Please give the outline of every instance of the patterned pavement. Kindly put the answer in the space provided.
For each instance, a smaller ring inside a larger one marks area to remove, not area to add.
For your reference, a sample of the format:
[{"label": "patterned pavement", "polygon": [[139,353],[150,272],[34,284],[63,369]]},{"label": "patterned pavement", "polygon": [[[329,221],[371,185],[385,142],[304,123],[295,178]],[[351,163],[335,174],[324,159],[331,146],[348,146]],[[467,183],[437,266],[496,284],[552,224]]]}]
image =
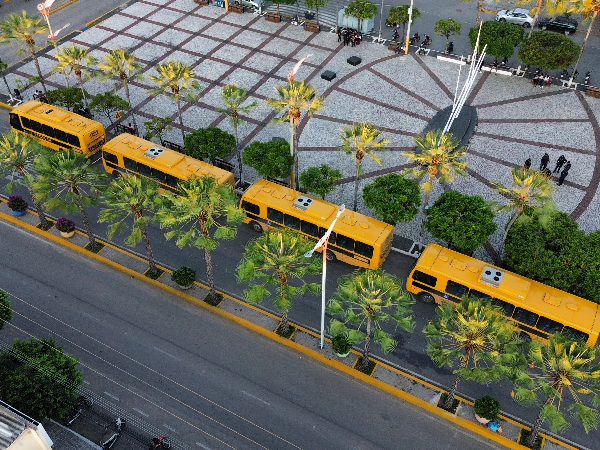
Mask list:
[{"label": "patterned pavement", "polygon": [[[69,41],[90,48],[92,55],[99,59],[111,48],[126,47],[144,64],[143,76],[155,74],[154,66],[171,58],[192,65],[203,90],[199,103],[183,105],[183,120],[186,133],[201,127],[217,126],[231,132],[228,120],[215,110],[221,105],[220,86],[234,82],[249,89],[248,103],[256,99],[259,103],[239,129],[244,146],[255,140],[267,141],[275,137],[289,137],[287,125],[268,125],[275,113],[263,102],[266,97],[275,95],[274,87],[282,83],[296,61],[307,54],[311,55],[295,76],[314,84],[318,94],[326,97],[326,107],[312,118],[302,117],[299,154],[300,170],[325,163],[340,169],[345,177],[327,199],[336,203],[352,203],[354,161],[336,148],[341,144],[340,127],[356,121],[368,121],[377,125],[391,142],[387,152],[382,154],[382,166],[365,159],[362,186],[371,182],[375,176],[405,169],[407,160],[399,152],[413,148],[413,136],[420,133],[435,113],[452,104],[459,66],[430,57],[396,55],[384,46],[365,42],[355,48],[342,46],[331,32],[311,33],[285,22],[277,24],[251,13],[235,14],[213,6],[199,6],[191,0],[141,0],[73,38]],[[491,190],[490,180],[511,185],[510,168],[520,166],[530,156],[536,168],[544,152],[549,152],[551,170],[559,155],[564,154],[573,166],[564,184],[556,189],[555,202],[588,232],[600,228],[598,188],[600,165],[597,156],[600,146],[600,99],[585,96],[580,92],[552,86],[541,89],[518,77],[507,77],[486,72],[480,75],[467,102],[477,108],[478,125],[469,145],[467,178],[458,178],[451,188],[501,203],[507,201]],[[165,138],[181,144],[175,102],[162,96],[152,97],[145,92],[153,86],[147,78],[133,82],[130,90],[139,124],[153,117],[173,116],[175,128]],[[64,86],[62,74],[49,74],[55,63],[52,50],[39,58],[49,86]],[[498,215],[499,230],[475,256],[487,259],[499,245],[502,229],[509,215]],[[9,83],[35,75],[34,64],[30,62],[14,68],[7,76]],[[417,240],[421,217],[396,227],[396,233]],[[115,82],[100,83],[90,80],[85,86],[92,95],[112,89]],[[338,76],[331,82],[321,79],[320,74],[325,70],[335,71]],[[357,55],[363,62],[357,66],[348,65],[346,58]],[[41,86],[31,85],[24,93],[28,97]],[[444,187],[438,186],[432,196],[433,202]],[[244,172],[252,178],[257,176],[248,168]],[[359,202],[360,212],[371,213]]]}]

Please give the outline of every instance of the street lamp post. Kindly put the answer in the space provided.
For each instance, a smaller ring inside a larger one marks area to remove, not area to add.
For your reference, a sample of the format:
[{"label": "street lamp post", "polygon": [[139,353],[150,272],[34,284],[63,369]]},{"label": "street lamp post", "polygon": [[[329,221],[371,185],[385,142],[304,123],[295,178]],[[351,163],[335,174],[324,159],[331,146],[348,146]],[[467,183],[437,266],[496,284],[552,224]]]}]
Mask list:
[{"label": "street lamp post", "polygon": [[328,241],[334,226],[337,220],[344,211],[346,206],[343,203],[339,208],[335,217],[323,237],[318,241],[313,249],[305,254],[305,257],[311,257],[315,250],[323,246],[322,256],[323,255],[322,287],[321,321],[321,327],[320,348],[323,349],[324,341],[325,304],[326,295],[325,297],[326,268],[326,263],[327,259],[326,254]]},{"label": "street lamp post", "polygon": [[405,40],[405,54],[408,54],[409,45],[410,33],[412,17],[413,4],[413,0],[411,0],[409,9],[408,10],[409,15],[407,28],[407,32]]},{"label": "street lamp post", "polygon": [[384,5],[384,1],[382,0],[381,1],[380,20],[378,37],[377,40],[378,43],[382,42],[382,36],[381,38],[382,28],[383,11]]}]

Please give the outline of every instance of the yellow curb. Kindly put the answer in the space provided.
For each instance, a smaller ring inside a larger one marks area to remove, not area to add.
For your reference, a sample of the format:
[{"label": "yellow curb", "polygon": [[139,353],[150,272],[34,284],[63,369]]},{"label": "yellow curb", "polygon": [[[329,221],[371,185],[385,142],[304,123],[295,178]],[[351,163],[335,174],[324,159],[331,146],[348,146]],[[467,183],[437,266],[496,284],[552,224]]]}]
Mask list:
[{"label": "yellow curb", "polygon": [[0,106],[9,110],[12,110],[13,108],[13,107],[5,103],[1,102],[0,101]]},{"label": "yellow curb", "polygon": [[78,0],[71,0],[71,1],[49,12],[49,16],[50,15],[76,2]]}]

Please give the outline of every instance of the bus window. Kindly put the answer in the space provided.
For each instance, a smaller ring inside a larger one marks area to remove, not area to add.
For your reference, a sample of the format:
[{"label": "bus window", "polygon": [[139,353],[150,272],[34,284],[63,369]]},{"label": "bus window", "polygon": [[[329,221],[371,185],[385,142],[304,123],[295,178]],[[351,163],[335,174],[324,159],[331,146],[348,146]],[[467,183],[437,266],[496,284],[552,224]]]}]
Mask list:
[{"label": "bus window", "polygon": [[29,128],[34,131],[41,133],[42,132],[42,128],[40,123],[34,120],[30,120],[29,123]]},{"label": "bus window", "polygon": [[103,157],[106,162],[114,164],[115,166],[118,165],[118,157],[115,155],[106,151],[103,151]]},{"label": "bus window", "polygon": [[434,288],[437,282],[437,278],[431,275],[423,273],[423,272],[416,270],[415,270],[413,274],[413,278],[414,280],[425,284]]},{"label": "bus window", "polygon": [[286,214],[284,214],[284,222],[285,226],[298,230],[300,230],[300,219],[296,217]]},{"label": "bus window", "polygon": [[490,299],[491,297],[490,295],[473,289],[472,288],[469,292],[469,296],[474,297],[480,299]]},{"label": "bus window", "polygon": [[513,317],[516,320],[530,326],[535,326],[539,316],[536,314],[525,309],[518,307],[520,308],[516,308]]},{"label": "bus window", "polygon": [[355,246],[355,252],[360,255],[370,258],[373,256],[373,247],[371,246],[358,241],[356,241]]},{"label": "bus window", "polygon": [[67,133],[61,130],[57,129],[54,130],[56,139],[57,139],[63,142],[67,143],[68,141]]},{"label": "bus window", "polygon": [[75,148],[80,148],[81,146],[79,140],[79,138],[75,135],[68,133],[67,134],[67,140],[69,144]]},{"label": "bus window", "polygon": [[18,130],[22,130],[22,126],[18,114],[16,114],[10,113],[9,118],[10,116],[10,126]]},{"label": "bus window", "polygon": [[469,289],[465,286],[461,284],[455,282],[451,280],[449,280],[446,287],[445,291],[449,294],[460,298],[468,293]]},{"label": "bus window", "polygon": [[[244,200],[241,204],[242,209],[249,213],[256,215],[260,215],[260,210],[259,206],[250,202]],[[167,179],[171,176],[167,175]]]},{"label": "bus window", "polygon": [[[336,244],[336,237],[337,237],[336,233],[332,231],[328,240],[328,243],[331,244]],[[319,227],[319,236],[323,236],[326,234],[327,230],[327,228]]]},{"label": "bus window", "polygon": [[162,183],[166,182],[165,181],[165,173],[159,170],[153,168],[152,171],[152,177],[158,181]]},{"label": "bus window", "polygon": [[142,175],[147,176],[145,177],[150,177],[152,176],[151,169],[150,167],[142,163],[138,163],[138,172]]},{"label": "bus window", "polygon": [[318,234],[318,226],[309,222],[301,220],[301,231],[304,233],[314,237],[319,237]]},{"label": "bus window", "polygon": [[136,161],[132,160],[128,158],[124,158],[124,165],[127,170],[131,170],[137,172],[137,165]]},{"label": "bus window", "polygon": [[588,334],[572,328],[567,326],[565,326],[563,332],[564,334],[568,334],[572,339],[579,340],[584,341],[582,342],[587,342],[589,338]]},{"label": "bus window", "polygon": [[176,188],[179,181],[179,179],[173,175],[167,174],[166,177],[166,184],[171,187]]},{"label": "bus window", "polygon": [[283,214],[282,212],[272,208],[267,208],[267,218],[272,221],[280,224],[283,223]]},{"label": "bus window", "polygon": [[540,317],[536,327],[537,328],[550,334],[562,330],[563,326],[561,323],[555,321],[542,316]]},{"label": "bus window", "polygon": [[42,133],[47,136],[51,138],[54,138],[55,136],[55,132],[54,128],[48,125],[44,124],[42,124]]},{"label": "bus window", "polygon": [[493,304],[491,305],[497,306],[503,309],[504,313],[507,317],[511,317],[515,308],[514,305],[511,304],[507,302],[497,299],[493,298],[491,303]]},{"label": "bus window", "polygon": [[343,235],[337,235],[336,245],[347,250],[354,251],[354,243],[355,243],[354,239],[349,238]]}]

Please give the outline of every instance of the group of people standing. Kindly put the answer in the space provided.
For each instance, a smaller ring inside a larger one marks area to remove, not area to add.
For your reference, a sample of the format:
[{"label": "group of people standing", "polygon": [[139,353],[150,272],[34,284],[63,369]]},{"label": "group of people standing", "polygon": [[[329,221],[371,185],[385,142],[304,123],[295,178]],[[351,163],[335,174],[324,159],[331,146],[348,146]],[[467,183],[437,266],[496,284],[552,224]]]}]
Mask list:
[{"label": "group of people standing", "polygon": [[552,83],[552,79],[548,75],[544,76],[540,74],[533,77],[532,82],[533,85],[542,88],[546,85],[550,85]]},{"label": "group of people standing", "polygon": [[360,44],[362,37],[362,33],[356,30],[346,28],[342,29],[338,28],[337,35],[338,33],[338,42],[341,42],[343,39],[344,46],[350,45],[353,47]]},{"label": "group of people standing", "polygon": [[33,95],[33,100],[38,100],[45,103],[48,103],[48,101],[45,94],[41,91],[37,89]]},{"label": "group of people standing", "polygon": [[[557,159],[555,167],[552,172],[547,166],[550,160],[548,153],[544,153],[541,159],[539,170],[544,173],[551,178],[553,173],[560,173],[559,178],[557,182],[560,187],[563,183],[568,174],[571,167],[571,162],[567,160],[563,154]],[[531,158],[529,158],[525,161],[524,168],[530,169],[531,165]]]}]

